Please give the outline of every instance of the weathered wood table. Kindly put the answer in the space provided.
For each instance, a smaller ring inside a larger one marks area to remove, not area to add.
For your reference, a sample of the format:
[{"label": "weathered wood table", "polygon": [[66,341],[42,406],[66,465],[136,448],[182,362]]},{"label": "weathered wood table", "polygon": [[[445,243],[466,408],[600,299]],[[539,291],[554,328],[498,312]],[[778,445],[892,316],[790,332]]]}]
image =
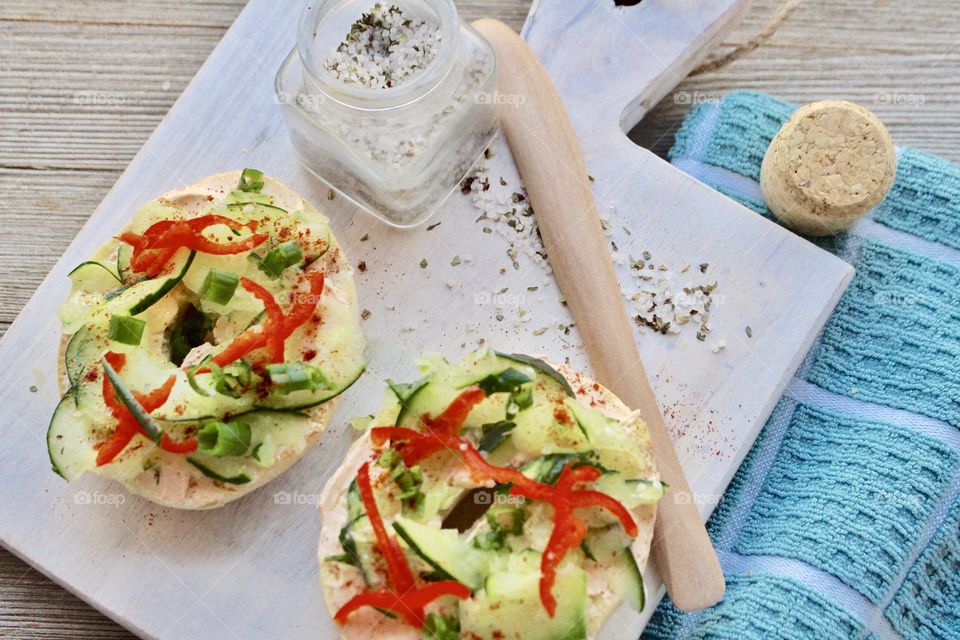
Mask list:
[{"label": "weathered wood table", "polygon": [[[0,5],[0,176],[5,196],[0,212],[0,332],[4,331],[232,22],[244,4],[242,0],[73,0],[4,0]],[[939,0],[919,0],[906,6],[889,0],[807,0],[764,46],[727,67],[687,79],[631,134],[637,143],[664,154],[689,106],[737,88],[766,91],[797,102],[834,97],[857,100],[877,112],[888,126],[898,144],[916,146],[960,162],[960,5]],[[129,638],[125,631],[0,548],[0,638]],[[462,0],[457,3],[465,18],[497,17],[519,29],[530,0]],[[747,39],[772,16],[781,0],[756,0],[744,24],[726,43],[732,46]]]}]

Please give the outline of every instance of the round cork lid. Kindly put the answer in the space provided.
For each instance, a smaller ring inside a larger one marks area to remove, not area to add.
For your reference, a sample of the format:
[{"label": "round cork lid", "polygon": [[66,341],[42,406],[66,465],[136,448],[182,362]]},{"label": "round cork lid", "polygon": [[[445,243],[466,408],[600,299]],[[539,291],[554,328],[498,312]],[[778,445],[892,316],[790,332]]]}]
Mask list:
[{"label": "round cork lid", "polygon": [[854,103],[838,100],[829,100],[809,104],[800,108],[783,126],[772,142],[763,163],[761,181],[766,199],[773,202],[773,212],[780,216],[778,209],[789,209],[787,216],[793,223],[798,216],[839,221],[858,217],[880,202],[889,190],[896,172],[896,156],[892,139],[881,121],[869,110]]}]

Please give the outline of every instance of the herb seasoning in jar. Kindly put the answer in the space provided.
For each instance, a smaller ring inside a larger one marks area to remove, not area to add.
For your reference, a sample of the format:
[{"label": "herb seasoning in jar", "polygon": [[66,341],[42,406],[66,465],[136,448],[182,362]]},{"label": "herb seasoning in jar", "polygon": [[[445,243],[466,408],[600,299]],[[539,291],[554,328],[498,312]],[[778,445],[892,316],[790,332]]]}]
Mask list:
[{"label": "herb seasoning in jar", "polygon": [[389,224],[399,227],[415,226],[430,217],[456,188],[499,131],[495,92],[496,76],[493,49],[473,28],[460,21],[452,0],[410,0],[393,3],[350,0],[326,0],[307,6],[301,21],[297,45],[282,65],[276,79],[276,91],[293,143],[305,166],[327,184]]}]

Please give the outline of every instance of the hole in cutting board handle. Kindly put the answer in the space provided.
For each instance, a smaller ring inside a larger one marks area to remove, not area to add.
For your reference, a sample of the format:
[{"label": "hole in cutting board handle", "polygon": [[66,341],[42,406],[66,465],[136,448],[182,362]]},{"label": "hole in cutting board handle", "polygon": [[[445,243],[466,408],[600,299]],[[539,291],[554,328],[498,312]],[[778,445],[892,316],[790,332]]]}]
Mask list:
[{"label": "hole in cutting board handle", "polygon": [[639,4],[643,0],[614,0],[615,6],[633,6]]}]

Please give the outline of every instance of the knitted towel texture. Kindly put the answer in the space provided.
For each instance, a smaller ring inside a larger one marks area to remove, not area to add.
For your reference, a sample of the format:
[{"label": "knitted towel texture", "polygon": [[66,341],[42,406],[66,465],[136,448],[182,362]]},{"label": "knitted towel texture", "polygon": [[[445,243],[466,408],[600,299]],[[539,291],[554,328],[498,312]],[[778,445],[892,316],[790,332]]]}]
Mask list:
[{"label": "knitted towel texture", "polygon": [[[896,180],[889,196],[847,234],[814,241],[856,266],[856,276],[707,523],[728,580],[723,602],[705,611],[684,615],[665,598],[642,636],[656,639],[903,638],[910,640],[960,639],[960,167],[913,149],[899,149]],[[759,93],[732,93],[719,102],[698,105],[686,119],[669,157],[682,170],[766,217],[770,217],[757,182],[767,146],[796,106]]]}]

